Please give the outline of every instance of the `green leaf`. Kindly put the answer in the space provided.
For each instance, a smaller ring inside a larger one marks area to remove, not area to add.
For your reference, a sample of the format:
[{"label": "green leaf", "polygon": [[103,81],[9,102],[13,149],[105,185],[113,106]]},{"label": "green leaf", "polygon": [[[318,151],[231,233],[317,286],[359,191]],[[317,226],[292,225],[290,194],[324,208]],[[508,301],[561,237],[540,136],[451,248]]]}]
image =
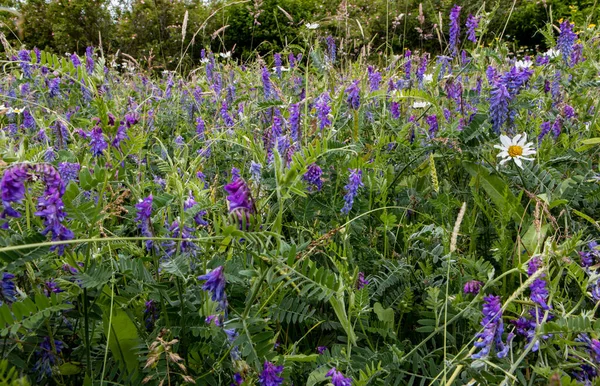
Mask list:
[{"label": "green leaf", "polygon": [[110,309],[108,305],[104,306],[103,320],[104,332],[108,339],[108,345],[115,360],[130,374],[134,373],[139,366],[137,348],[141,343],[136,326],[125,311],[121,309],[113,309],[112,318],[110,318]]},{"label": "green leaf", "polygon": [[521,222],[524,213],[524,209],[517,197],[512,193],[504,180],[497,175],[489,173],[487,169],[480,165],[464,160],[463,165],[465,168],[473,177],[471,185],[480,186],[484,189],[492,201],[498,208],[500,212],[511,211],[513,220],[517,222]]},{"label": "green leaf", "polygon": [[373,309],[377,316],[380,321],[388,323],[392,325],[393,327],[394,321],[394,312],[392,308],[388,308],[384,309],[380,302],[376,302]]}]

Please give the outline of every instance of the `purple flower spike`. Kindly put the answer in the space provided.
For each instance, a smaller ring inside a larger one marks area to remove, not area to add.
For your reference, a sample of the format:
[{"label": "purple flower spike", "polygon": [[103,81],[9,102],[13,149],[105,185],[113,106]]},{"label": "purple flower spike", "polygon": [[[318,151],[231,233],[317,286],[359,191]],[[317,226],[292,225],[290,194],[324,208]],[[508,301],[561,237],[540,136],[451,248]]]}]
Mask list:
[{"label": "purple flower spike", "polygon": [[345,90],[347,95],[347,101],[349,108],[354,110],[358,110],[360,106],[360,90],[358,86],[359,80],[356,80]]},{"label": "purple flower spike", "polygon": [[[138,227],[144,237],[152,237],[154,236],[151,223],[152,207],[153,197],[151,193],[149,196],[142,200],[138,204],[134,205],[137,210],[135,221],[139,223]],[[146,240],[145,244],[147,249],[148,250],[152,249],[153,244],[153,240]]]},{"label": "purple flower spike", "polygon": [[506,346],[502,341],[502,335],[504,331],[504,327],[502,317],[502,308],[500,296],[489,295],[484,297],[483,316],[481,324],[484,328],[483,332],[477,334],[474,346],[481,349],[479,352],[472,355],[472,359],[479,359],[486,358],[490,353],[493,344],[495,344],[497,358],[503,358],[508,354],[508,350],[510,346],[510,342],[515,335],[509,334]]},{"label": "purple flower spike", "polygon": [[329,105],[331,99],[328,92],[325,92],[316,99],[315,104],[316,109],[319,122],[319,127],[322,131],[327,126],[331,125],[331,121],[329,119],[329,115],[331,108]]},{"label": "purple flower spike", "polygon": [[335,386],[350,386],[352,385],[352,381],[350,378],[346,378],[343,374],[334,367],[326,374],[327,377],[331,377],[331,383]]},{"label": "purple flower spike", "polygon": [[250,214],[254,213],[254,206],[249,189],[246,183],[241,177],[224,186],[225,191],[228,193],[227,199],[229,202],[229,213],[236,214],[240,222],[240,227],[243,227],[244,219],[247,225],[250,219]]},{"label": "purple flower spike", "polygon": [[476,295],[480,292],[482,284],[480,281],[474,280],[472,280],[465,283],[464,288],[464,293],[467,294],[471,294]]},{"label": "purple flower spike", "polygon": [[282,384],[284,380],[280,375],[283,372],[284,368],[283,366],[277,366],[270,362],[265,361],[262,373],[259,376],[259,382],[261,386],[278,386]]},{"label": "purple flower spike", "polygon": [[30,166],[26,164],[18,164],[20,165],[13,166],[6,170],[0,182],[0,190],[2,202],[4,209],[0,214],[0,218],[4,219],[8,216],[18,218],[22,216],[19,212],[12,208],[11,203],[19,203],[25,198],[25,187],[24,182],[30,177],[28,171],[29,173]]},{"label": "purple flower spike", "polygon": [[33,368],[33,372],[38,373],[38,382],[42,380],[43,378],[52,376],[52,367],[58,363],[59,359],[56,355],[61,353],[64,346],[63,342],[58,340],[54,340],[54,344],[55,352],[49,337],[45,337],[36,353],[37,360]]},{"label": "purple flower spike", "polygon": [[0,304],[13,304],[16,300],[16,285],[12,280],[16,277],[12,274],[4,272],[0,281]]},{"label": "purple flower spike", "polygon": [[322,174],[322,170],[315,162],[308,167],[308,171],[304,174],[303,179],[310,185],[308,190],[312,190],[315,186],[319,192],[322,187],[322,180],[321,178]]},{"label": "purple flower spike", "polygon": [[327,346],[318,346],[317,348],[317,352],[318,354],[322,354],[327,350]]},{"label": "purple flower spike", "polygon": [[471,14],[469,14],[466,21],[467,33],[467,39],[472,42],[475,43],[477,42],[476,31],[477,27],[478,29],[480,19],[476,17],[475,17]]},{"label": "purple flower spike", "polygon": [[225,290],[226,280],[223,271],[223,266],[220,266],[205,275],[198,276],[197,280],[203,280],[207,281],[202,285],[202,290],[208,291],[212,293],[211,299],[216,302],[219,302],[222,306],[226,305],[226,297]]},{"label": "purple flower spike", "polygon": [[90,145],[93,156],[97,157],[103,154],[104,150],[108,149],[108,146],[104,137],[102,129],[98,126],[95,126],[89,135],[90,137]]},{"label": "purple flower spike", "polygon": [[455,5],[452,9],[450,13],[450,30],[449,47],[452,55],[456,55],[458,52],[458,45],[460,42],[459,38],[460,32],[460,12],[462,7]]},{"label": "purple flower spike", "polygon": [[364,274],[363,272],[359,272],[356,284],[356,286],[358,290],[362,289],[369,284],[369,282],[366,278],[365,280]]},{"label": "purple flower spike", "polygon": [[350,173],[349,180],[348,184],[343,188],[346,190],[346,194],[344,197],[345,204],[341,211],[344,214],[348,214],[352,208],[354,200],[358,193],[359,188],[364,186],[362,179],[362,171],[358,169],[349,169]]}]

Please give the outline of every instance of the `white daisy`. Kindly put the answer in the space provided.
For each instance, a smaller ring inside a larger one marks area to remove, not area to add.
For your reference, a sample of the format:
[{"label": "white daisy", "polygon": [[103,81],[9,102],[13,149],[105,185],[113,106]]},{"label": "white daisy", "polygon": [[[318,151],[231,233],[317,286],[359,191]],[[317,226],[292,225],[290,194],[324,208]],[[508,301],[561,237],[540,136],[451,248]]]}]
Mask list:
[{"label": "white daisy", "polygon": [[308,23],[304,25],[306,26],[305,27],[310,30],[318,29],[319,25],[318,23]]},{"label": "white daisy", "polygon": [[532,148],[533,144],[532,142],[527,143],[527,133],[517,135],[512,139],[507,136],[503,135],[500,136],[501,145],[494,145],[494,148],[500,149],[502,151],[496,156],[503,158],[500,162],[500,166],[512,159],[519,168],[523,169],[522,160],[533,161],[533,158],[528,158],[525,156],[535,155],[536,151]]},{"label": "white daisy", "polygon": [[517,60],[515,63],[515,67],[518,69],[524,69],[532,67],[533,63],[531,60]]},{"label": "white daisy", "polygon": [[412,106],[414,108],[424,108],[428,107],[431,103],[430,103],[426,101],[415,101]]},{"label": "white daisy", "polygon": [[424,74],[423,79],[423,83],[428,84],[426,83],[431,83],[433,80],[433,74]]}]

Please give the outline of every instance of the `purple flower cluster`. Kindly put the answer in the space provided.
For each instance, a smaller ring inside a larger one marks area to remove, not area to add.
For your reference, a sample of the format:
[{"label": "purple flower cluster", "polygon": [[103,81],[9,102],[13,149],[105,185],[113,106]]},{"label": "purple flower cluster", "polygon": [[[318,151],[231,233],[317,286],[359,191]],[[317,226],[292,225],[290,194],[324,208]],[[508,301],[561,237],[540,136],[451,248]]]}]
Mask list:
[{"label": "purple flower cluster", "polygon": [[[12,208],[12,204],[17,203],[21,203],[25,196],[25,187],[24,182],[30,178],[29,173],[30,165],[24,164],[19,164],[6,170],[0,182],[0,191],[2,202],[4,208],[0,215],[0,219],[4,219],[8,216],[20,219],[21,215],[16,209]],[[6,223],[1,226],[6,229],[9,225]]]},{"label": "purple flower cluster", "polygon": [[502,342],[502,335],[504,331],[504,326],[502,318],[502,308],[500,296],[489,295],[484,297],[483,316],[481,323],[484,330],[476,335],[476,341],[473,346],[482,350],[472,355],[472,359],[479,359],[486,358],[490,353],[493,345],[495,345],[497,358],[504,358],[507,354],[514,334],[509,333],[507,339],[507,345]]},{"label": "purple flower cluster", "polygon": [[369,284],[369,282],[365,277],[363,272],[359,272],[358,275],[358,277],[356,283],[356,288],[359,290],[363,289],[365,287]]},{"label": "purple flower cluster", "polygon": [[573,31],[573,24],[567,20],[564,20],[560,25],[560,32],[559,36],[557,40],[557,47],[561,52],[563,59],[565,63],[570,64],[570,60],[574,47],[575,42],[577,39],[577,35]]},{"label": "purple flower cluster", "polygon": [[495,82],[490,93],[490,116],[493,130],[498,134],[500,133],[502,128],[508,117],[509,103],[511,99],[508,91],[505,85],[500,82]]},{"label": "purple flower cluster", "polygon": [[145,302],[145,306],[143,314],[144,316],[145,326],[147,331],[152,331],[155,323],[159,316],[159,310],[157,304],[157,302],[151,299]]},{"label": "purple flower cluster", "polygon": [[330,35],[326,38],[326,41],[328,49],[328,56],[329,62],[333,64],[336,60],[337,50],[334,38]]},{"label": "purple flower cluster", "polygon": [[3,272],[0,281],[0,304],[13,304],[16,300],[16,286],[13,280],[15,276],[12,274],[7,272]]},{"label": "purple flower cluster", "polygon": [[434,114],[427,116],[425,120],[426,122],[429,126],[428,133],[429,131],[429,136],[430,138],[434,138],[439,128],[439,125],[437,117],[435,114]]},{"label": "purple flower cluster", "polygon": [[329,105],[331,99],[328,92],[324,92],[316,99],[315,103],[315,107],[317,112],[317,116],[319,121],[319,127],[322,131],[327,126],[331,125],[331,121],[329,119],[329,115],[331,108]]},{"label": "purple flower cluster", "polygon": [[225,276],[223,272],[224,266],[219,266],[208,273],[204,275],[198,276],[197,280],[204,280],[205,282],[202,286],[203,290],[211,292],[212,295],[211,298],[213,301],[218,302],[222,310],[226,310],[227,306],[227,298],[225,293],[225,289],[226,281]]},{"label": "purple flower cluster", "polygon": [[265,99],[271,99],[271,98],[273,94],[272,86],[268,69],[264,66],[262,69],[262,75],[263,91]]},{"label": "purple flower cluster", "polygon": [[283,383],[284,379],[280,376],[284,369],[284,366],[277,366],[271,362],[265,361],[264,363],[263,370],[259,376],[259,384],[262,386],[278,386]]},{"label": "purple flower cluster", "polygon": [[334,367],[326,373],[326,377],[330,377],[331,379],[331,383],[335,386],[351,386],[352,384],[352,379],[348,378],[347,378],[338,370]]},{"label": "purple flower cluster", "polygon": [[52,377],[52,367],[57,364],[59,359],[57,355],[61,354],[64,347],[64,343],[58,340],[54,340],[53,345],[49,337],[45,337],[36,353],[37,360],[33,368],[33,372],[38,373],[38,382],[42,380],[45,377]]},{"label": "purple flower cluster", "polygon": [[[135,220],[138,224],[139,229],[144,237],[152,237],[154,236],[151,223],[152,207],[153,197],[151,193],[149,196],[145,198],[135,205],[137,212]],[[145,240],[146,250],[151,250],[153,245],[153,240]]]},{"label": "purple flower cluster", "polygon": [[345,91],[347,95],[347,101],[349,109],[358,110],[360,106],[360,90],[358,86],[359,80],[357,80],[351,83],[351,84]]},{"label": "purple flower cluster", "polygon": [[451,9],[450,14],[449,48],[452,55],[456,55],[458,52],[458,45],[460,42],[459,38],[460,32],[460,12],[462,7],[456,5]]},{"label": "purple flower cluster", "polygon": [[382,76],[380,72],[375,70],[373,66],[368,66],[368,77],[370,89],[371,93],[372,92],[379,90],[381,81],[382,80]]},{"label": "purple flower cluster", "polygon": [[477,42],[476,31],[479,25],[480,18],[476,17],[471,14],[469,14],[466,21],[467,33],[467,39],[472,42],[475,43]]},{"label": "purple flower cluster", "polygon": [[586,268],[588,268],[596,264],[600,263],[600,251],[598,242],[594,240],[587,244],[589,251],[580,251],[579,253],[581,260],[581,265]]},{"label": "purple flower cluster", "polygon": [[344,214],[348,214],[352,208],[354,200],[358,193],[359,188],[363,187],[364,185],[362,181],[362,170],[356,169],[349,169],[350,173],[348,184],[344,188],[346,192],[344,199],[345,203],[341,211]]},{"label": "purple flower cluster", "polygon": [[301,140],[300,121],[300,103],[290,105],[289,111],[289,115],[290,135],[292,140],[294,144],[298,144]]},{"label": "purple flower cluster", "polygon": [[472,280],[465,283],[463,290],[465,294],[471,294],[476,295],[480,292],[482,285],[481,281],[476,280]]},{"label": "purple flower cluster", "polygon": [[254,213],[254,205],[249,188],[243,178],[238,178],[223,187],[228,194],[227,199],[229,203],[229,213],[234,214],[238,218],[240,229],[244,229],[244,222],[247,228],[249,227],[250,215]]},{"label": "purple flower cluster", "polygon": [[579,370],[572,372],[572,376],[580,383],[586,385],[594,385],[596,379],[599,375],[598,371],[598,367],[600,367],[600,341],[596,339],[591,339],[586,333],[578,334],[578,336],[575,341],[582,344],[583,350],[589,357],[582,365],[581,363]]},{"label": "purple flower cluster", "polygon": [[307,172],[303,175],[303,179],[309,184],[309,191],[312,187],[316,187],[319,192],[322,187],[322,181],[321,177],[322,175],[322,171],[320,167],[315,163],[308,166]]}]

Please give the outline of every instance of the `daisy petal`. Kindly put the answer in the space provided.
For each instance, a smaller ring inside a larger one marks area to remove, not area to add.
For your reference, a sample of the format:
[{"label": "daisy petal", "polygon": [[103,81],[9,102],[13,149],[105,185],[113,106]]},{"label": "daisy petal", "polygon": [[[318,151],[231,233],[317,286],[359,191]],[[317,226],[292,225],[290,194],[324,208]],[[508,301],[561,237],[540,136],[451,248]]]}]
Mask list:
[{"label": "daisy petal", "polygon": [[500,135],[500,140],[504,147],[509,148],[507,147],[511,146],[511,139],[505,135]]}]

